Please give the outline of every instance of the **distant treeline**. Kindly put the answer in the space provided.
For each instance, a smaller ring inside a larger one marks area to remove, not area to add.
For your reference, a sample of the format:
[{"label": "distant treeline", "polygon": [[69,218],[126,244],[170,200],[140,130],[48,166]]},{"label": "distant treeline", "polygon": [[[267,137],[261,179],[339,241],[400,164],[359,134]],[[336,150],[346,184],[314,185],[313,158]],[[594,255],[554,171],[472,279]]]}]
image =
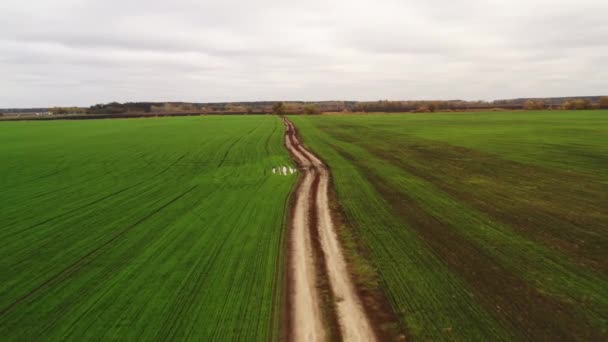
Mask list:
[{"label": "distant treeline", "polygon": [[333,101],[311,102],[297,101],[275,102],[237,102],[215,103],[182,103],[178,102],[158,103],[143,102],[133,103],[119,103],[99,104],[88,108],[86,112],[92,114],[147,113],[164,113],[245,114],[286,113],[299,114],[314,114],[330,112],[425,112],[448,111],[487,110],[513,110],[524,109],[529,110],[552,109],[589,109],[608,108],[608,97],[597,97],[589,97],[522,99],[487,101],[464,101],[460,100],[442,101],[391,101],[385,100],[364,102],[350,101]]},{"label": "distant treeline", "polygon": [[[154,113],[164,114],[171,113],[233,114],[256,114],[275,113],[314,114],[330,112],[386,112],[390,113],[405,112],[465,111],[470,110],[516,110],[523,109],[530,110],[553,109],[591,109],[608,108],[608,97],[578,97],[574,98],[546,99],[525,99],[486,101],[464,101],[460,100],[442,101],[390,101],[386,100],[365,102],[347,101],[301,102],[242,102],[220,103],[181,103],[177,102],[163,103],[151,103],[147,102],[98,104],[87,109],[80,109],[80,113],[99,114]],[[67,109],[68,114],[77,111],[76,109]],[[61,109],[51,111],[61,113]]]},{"label": "distant treeline", "polygon": [[39,113],[48,112],[49,108],[0,108],[0,113],[10,114],[31,113]]},{"label": "distant treeline", "polygon": [[318,113],[322,110],[327,111],[340,111],[353,106],[354,102],[312,102],[308,103],[304,102],[237,102],[215,103],[191,103],[177,102],[155,103],[147,102],[125,103],[118,103],[98,104],[86,109],[86,113],[93,114],[144,113],[158,113],[162,114],[171,113],[190,113],[213,114],[261,114],[276,113],[279,104],[286,112],[293,113],[307,113],[311,114]]},{"label": "distant treeline", "polygon": [[23,113],[49,113],[57,115],[81,115],[94,114],[98,115],[145,114],[157,115],[186,114],[277,114],[285,113],[296,114],[315,114],[331,112],[385,112],[389,113],[410,112],[460,111],[483,110],[510,110],[575,109],[579,110],[590,109],[608,109],[608,96],[587,96],[589,97],[535,98],[526,98],[490,101],[464,101],[460,100],[440,101],[390,101],[386,100],[362,102],[358,101],[325,101],[315,102],[293,101],[278,102],[274,101],[250,102],[193,103],[177,102],[137,102],[97,104],[88,108],[78,107],[66,107],[15,109],[0,109],[0,113],[18,114]]}]

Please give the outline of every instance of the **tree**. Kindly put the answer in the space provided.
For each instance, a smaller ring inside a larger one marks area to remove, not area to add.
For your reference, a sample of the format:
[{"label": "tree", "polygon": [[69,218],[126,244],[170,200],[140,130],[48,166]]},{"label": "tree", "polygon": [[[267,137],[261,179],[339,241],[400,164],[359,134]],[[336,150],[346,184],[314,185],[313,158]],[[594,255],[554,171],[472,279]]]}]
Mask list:
[{"label": "tree", "polygon": [[524,104],[524,108],[528,110],[540,110],[545,109],[546,106],[544,101],[542,100],[527,100]]},{"label": "tree", "polygon": [[573,100],[565,101],[562,105],[564,109],[569,110],[579,110],[592,109],[593,107],[591,101],[584,99],[577,99]]},{"label": "tree", "polygon": [[65,108],[57,107],[54,107],[49,109],[49,111],[54,115],[68,114]]},{"label": "tree", "polygon": [[127,111],[127,107],[120,103],[114,102],[110,102],[112,103],[104,104],[98,104],[90,107],[87,112],[90,114],[117,114],[126,113]]},{"label": "tree", "polygon": [[319,110],[318,106],[317,106],[313,104],[309,104],[309,105],[304,106],[304,113],[308,115],[320,114],[320,110]]},{"label": "tree", "polygon": [[226,113],[227,112],[236,113],[246,113],[248,112],[248,108],[246,106],[237,104],[227,104],[225,108]]},{"label": "tree", "polygon": [[432,112],[428,106],[427,105],[423,105],[421,106],[411,112],[418,113],[428,113]]},{"label": "tree", "polygon": [[54,115],[75,114],[80,114],[86,111],[85,109],[77,107],[54,107],[49,109],[49,112]]},{"label": "tree", "polygon": [[603,108],[608,108],[608,96],[605,96],[600,98],[600,107]]},{"label": "tree", "polygon": [[285,114],[285,106],[283,102],[278,102],[274,104],[272,108],[274,114],[278,115],[282,115]]}]

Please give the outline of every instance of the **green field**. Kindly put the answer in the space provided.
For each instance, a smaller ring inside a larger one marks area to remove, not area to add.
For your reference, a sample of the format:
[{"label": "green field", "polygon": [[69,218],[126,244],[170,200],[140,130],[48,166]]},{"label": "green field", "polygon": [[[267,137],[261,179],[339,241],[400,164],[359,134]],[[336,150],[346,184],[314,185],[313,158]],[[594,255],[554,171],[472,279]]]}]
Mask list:
[{"label": "green field", "polygon": [[[283,123],[275,116],[215,116],[209,117],[0,123],[0,335],[5,340],[109,340],[277,340],[279,332],[285,252],[283,243],[288,201],[297,177],[273,175],[272,167],[293,165],[283,145]],[[320,116],[291,116],[306,144],[329,164],[348,230],[342,230],[359,284],[385,292],[406,334],[414,340],[607,340],[608,336],[608,111],[543,112]]]},{"label": "green field", "polygon": [[306,144],[330,165],[339,201],[358,244],[357,252],[366,255],[377,272],[381,289],[385,291],[409,337],[420,340],[579,340],[596,341],[608,339],[608,111],[570,112],[542,112],[394,115],[291,116]]},{"label": "green field", "polygon": [[293,165],[283,145],[284,126],[278,118],[267,116],[230,116],[181,118],[0,123],[0,240],[0,334],[3,340],[106,340],[119,338],[125,340],[218,340],[267,341],[277,338],[282,284],[283,236],[287,202],[297,177],[273,175],[271,168],[282,165]]}]

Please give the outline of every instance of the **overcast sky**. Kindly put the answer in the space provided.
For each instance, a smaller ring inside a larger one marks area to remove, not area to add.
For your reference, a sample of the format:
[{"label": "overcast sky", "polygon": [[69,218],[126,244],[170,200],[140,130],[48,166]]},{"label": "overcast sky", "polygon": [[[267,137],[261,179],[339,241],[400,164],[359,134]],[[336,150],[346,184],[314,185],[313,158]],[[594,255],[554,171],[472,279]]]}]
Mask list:
[{"label": "overcast sky", "polygon": [[83,105],[113,101],[184,101],[293,100],[464,99],[469,100],[502,98],[608,94],[608,0],[602,0],[279,0],[0,0],[0,107]]}]

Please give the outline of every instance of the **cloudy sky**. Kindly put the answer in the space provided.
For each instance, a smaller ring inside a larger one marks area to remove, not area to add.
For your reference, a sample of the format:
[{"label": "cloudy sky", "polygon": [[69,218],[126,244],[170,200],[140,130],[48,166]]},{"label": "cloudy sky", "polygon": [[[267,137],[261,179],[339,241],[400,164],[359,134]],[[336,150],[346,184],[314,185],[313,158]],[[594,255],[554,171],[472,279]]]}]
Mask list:
[{"label": "cloudy sky", "polygon": [[487,99],[543,96],[608,95],[608,1],[602,0],[268,0],[0,0],[0,107],[83,105],[113,101],[160,101],[313,100],[349,99],[356,100],[401,99]]}]

